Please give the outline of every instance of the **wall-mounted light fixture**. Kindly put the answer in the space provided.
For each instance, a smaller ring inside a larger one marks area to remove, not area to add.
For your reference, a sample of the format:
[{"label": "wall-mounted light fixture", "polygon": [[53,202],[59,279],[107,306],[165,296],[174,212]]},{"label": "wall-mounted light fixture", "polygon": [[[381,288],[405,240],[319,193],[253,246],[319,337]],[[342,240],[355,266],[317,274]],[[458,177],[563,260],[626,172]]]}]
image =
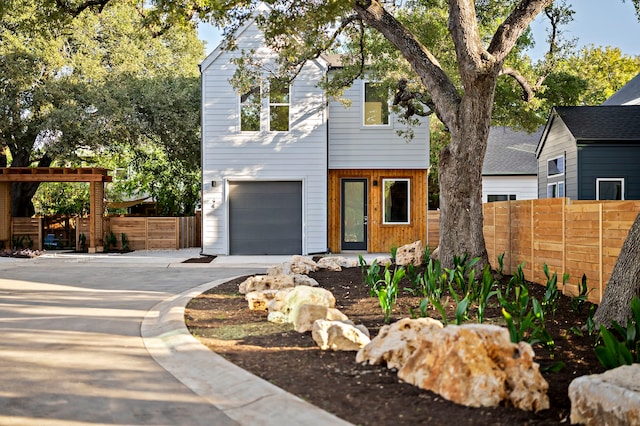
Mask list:
[{"label": "wall-mounted light fixture", "polygon": [[373,186],[378,186],[378,181],[377,180],[373,180]]},{"label": "wall-mounted light fixture", "polygon": [[212,181],[211,183],[212,187],[216,187],[217,184],[216,181]]}]

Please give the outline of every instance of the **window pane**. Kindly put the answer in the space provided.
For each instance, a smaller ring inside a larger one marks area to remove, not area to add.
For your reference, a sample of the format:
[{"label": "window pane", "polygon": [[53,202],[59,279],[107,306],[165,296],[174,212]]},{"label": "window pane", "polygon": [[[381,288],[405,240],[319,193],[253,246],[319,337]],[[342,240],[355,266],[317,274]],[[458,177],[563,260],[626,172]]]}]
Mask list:
[{"label": "window pane", "polygon": [[257,86],[241,96],[241,131],[260,131],[260,115],[261,109],[260,90]]},{"label": "window pane", "polygon": [[388,93],[384,86],[373,83],[365,83],[364,125],[389,125],[389,116]]},{"label": "window pane", "polygon": [[271,106],[270,111],[270,131],[289,131],[289,106]]},{"label": "window pane", "polygon": [[622,181],[618,180],[608,180],[606,181],[602,180],[598,182],[599,186],[599,200],[622,200]]},{"label": "window pane", "polygon": [[272,79],[270,83],[270,103],[289,103],[289,85],[286,83],[276,79]]},{"label": "window pane", "polygon": [[515,200],[515,195],[488,195],[487,197],[487,201],[490,202],[497,202],[511,200]]},{"label": "window pane", "polygon": [[557,187],[556,184],[552,184],[547,186],[547,198],[555,198],[557,195],[556,191]]},{"label": "window pane", "polygon": [[383,223],[409,223],[409,180],[384,180],[383,186],[384,194],[383,204],[384,212]]},{"label": "window pane", "polygon": [[270,131],[289,131],[289,85],[276,79],[272,79],[270,82],[269,105],[270,111],[269,110],[270,123],[269,127]]},{"label": "window pane", "polygon": [[559,157],[554,159],[548,160],[548,176],[552,176],[562,174],[564,174],[564,157]]}]

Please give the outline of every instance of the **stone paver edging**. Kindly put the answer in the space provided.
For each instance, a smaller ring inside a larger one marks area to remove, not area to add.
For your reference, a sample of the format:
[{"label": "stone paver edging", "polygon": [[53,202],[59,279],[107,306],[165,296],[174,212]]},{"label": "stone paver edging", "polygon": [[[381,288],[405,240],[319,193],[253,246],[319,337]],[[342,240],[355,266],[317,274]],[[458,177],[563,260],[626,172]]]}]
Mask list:
[{"label": "stone paver edging", "polygon": [[204,284],[174,296],[154,306],[146,315],[141,326],[141,334],[145,345],[151,356],[166,370],[197,394],[204,398],[232,419],[243,425],[250,425],[254,424],[279,426],[287,424],[340,425],[351,424],[325,411],[320,409],[229,362],[203,345],[189,333],[184,321],[184,310],[190,300],[209,289],[234,278],[228,278]]}]

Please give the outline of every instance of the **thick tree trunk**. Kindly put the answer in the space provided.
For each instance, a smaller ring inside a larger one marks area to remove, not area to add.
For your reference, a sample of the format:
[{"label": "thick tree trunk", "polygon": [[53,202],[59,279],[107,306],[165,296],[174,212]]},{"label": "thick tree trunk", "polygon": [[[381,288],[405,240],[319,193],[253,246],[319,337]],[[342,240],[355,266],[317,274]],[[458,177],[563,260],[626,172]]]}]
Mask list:
[{"label": "thick tree trunk", "polygon": [[450,126],[451,142],[441,151],[439,167],[440,199],[440,223],[439,258],[444,267],[452,267],[454,257],[466,254],[471,258],[480,257],[478,267],[481,268],[488,263],[488,258],[483,231],[482,190],[482,167],[486,149],[492,109],[495,79],[490,76],[480,76],[473,87],[466,88],[466,93],[461,102],[456,122]]},{"label": "thick tree trunk", "polygon": [[[13,183],[11,189],[12,217],[29,217],[34,216],[35,212],[32,200],[40,184],[35,182],[29,182],[25,183]],[[13,156],[12,167],[27,167],[31,165],[30,153],[25,150],[21,151],[16,150],[15,153],[12,151]],[[47,167],[51,165],[52,160],[49,156],[45,155],[39,160],[38,167]]]},{"label": "thick tree trunk", "polygon": [[626,326],[627,320],[630,316],[630,303],[634,295],[640,296],[640,213],[631,228],[623,245],[604,293],[603,298],[594,316],[594,321],[597,326],[603,325],[608,328],[614,320],[621,325]]}]

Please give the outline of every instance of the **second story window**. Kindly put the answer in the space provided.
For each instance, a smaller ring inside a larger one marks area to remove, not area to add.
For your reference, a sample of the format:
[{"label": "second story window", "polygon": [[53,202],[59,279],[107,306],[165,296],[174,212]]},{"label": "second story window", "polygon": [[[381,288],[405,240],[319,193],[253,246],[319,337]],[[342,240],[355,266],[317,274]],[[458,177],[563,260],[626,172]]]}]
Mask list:
[{"label": "second story window", "polygon": [[561,156],[548,160],[548,172],[547,176],[549,177],[562,175],[565,173],[564,156]]},{"label": "second story window", "polygon": [[270,80],[269,105],[269,131],[289,131],[289,109],[290,103],[289,84],[275,79]]},{"label": "second story window", "polygon": [[389,95],[387,89],[383,85],[369,82],[364,82],[364,106],[363,110],[364,116],[363,118],[365,126],[372,126],[389,125]]},{"label": "second story window", "polygon": [[260,86],[254,86],[247,92],[242,95],[240,99],[240,128],[242,132],[260,131],[261,101],[260,90]]}]

